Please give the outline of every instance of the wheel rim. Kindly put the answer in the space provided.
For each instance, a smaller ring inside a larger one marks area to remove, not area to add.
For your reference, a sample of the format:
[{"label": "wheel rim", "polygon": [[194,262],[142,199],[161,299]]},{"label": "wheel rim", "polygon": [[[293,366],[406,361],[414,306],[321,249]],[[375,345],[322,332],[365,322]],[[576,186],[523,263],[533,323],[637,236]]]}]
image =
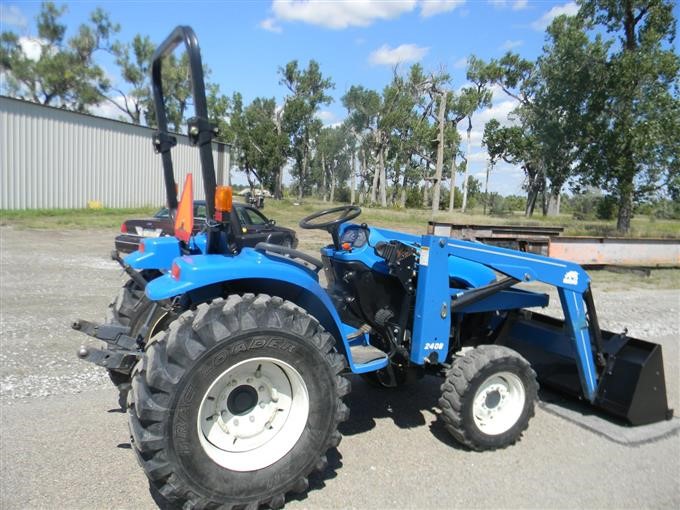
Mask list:
[{"label": "wheel rim", "polygon": [[510,372],[499,372],[487,378],[480,386],[473,399],[473,419],[480,431],[488,435],[497,435],[505,432],[512,428],[521,416],[526,400],[526,395],[523,383],[518,376]]},{"label": "wheel rim", "polygon": [[297,370],[281,360],[263,357],[243,361],[229,368],[216,379],[204,395],[198,412],[198,434],[201,446],[210,458],[222,467],[237,471],[250,471],[264,468],[276,462],[288,453],[298,441],[306,425],[309,412],[309,396],[305,382]]}]

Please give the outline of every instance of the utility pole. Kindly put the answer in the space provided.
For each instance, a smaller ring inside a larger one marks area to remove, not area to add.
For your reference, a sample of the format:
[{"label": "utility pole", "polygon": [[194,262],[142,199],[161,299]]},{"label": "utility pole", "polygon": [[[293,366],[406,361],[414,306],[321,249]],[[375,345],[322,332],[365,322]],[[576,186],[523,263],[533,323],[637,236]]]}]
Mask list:
[{"label": "utility pole", "polygon": [[472,126],[471,121],[471,115],[468,115],[467,141],[466,154],[466,162],[462,186],[462,194],[463,192],[461,212],[465,212],[467,203],[468,185],[468,179],[470,159],[470,142]]},{"label": "utility pole", "polygon": [[355,199],[356,177],[356,163],[357,157],[356,150],[353,148],[352,157],[351,173],[350,180],[350,202],[353,206],[355,203]]},{"label": "utility pole", "polygon": [[492,164],[491,160],[487,160],[486,171],[485,185],[484,204],[484,210],[483,214],[486,215],[487,209],[488,198],[489,198],[488,192],[488,188],[489,176]]},{"label": "utility pole", "polygon": [[443,93],[440,93],[440,101],[437,118],[438,123],[437,156],[435,171],[435,176],[433,185],[432,204],[432,212],[433,216],[439,211],[440,191],[441,181],[442,177],[444,152],[444,138],[445,116],[448,91],[444,91]]}]

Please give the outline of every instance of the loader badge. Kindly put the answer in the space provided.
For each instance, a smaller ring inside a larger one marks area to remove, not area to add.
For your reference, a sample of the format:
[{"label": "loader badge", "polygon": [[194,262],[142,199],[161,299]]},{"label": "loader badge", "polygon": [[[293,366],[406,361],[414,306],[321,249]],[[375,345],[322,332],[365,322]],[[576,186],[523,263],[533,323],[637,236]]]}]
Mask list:
[{"label": "loader badge", "polygon": [[566,284],[577,285],[578,283],[578,272],[576,271],[570,271],[564,274],[563,283]]}]

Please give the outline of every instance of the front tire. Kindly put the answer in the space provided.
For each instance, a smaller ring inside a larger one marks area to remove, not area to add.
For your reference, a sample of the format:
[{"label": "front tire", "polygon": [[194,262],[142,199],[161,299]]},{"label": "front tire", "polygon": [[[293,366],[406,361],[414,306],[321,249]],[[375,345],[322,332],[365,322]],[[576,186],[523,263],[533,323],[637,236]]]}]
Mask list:
[{"label": "front tire", "polygon": [[145,354],[133,371],[132,388],[128,413],[133,445],[140,462],[151,482],[167,500],[188,507],[256,508],[260,505],[282,506],[288,492],[304,492],[308,487],[307,477],[313,471],[326,469],[326,450],[340,444],[338,424],[348,418],[349,411],[341,399],[350,391],[349,381],[342,376],[346,360],[333,350],[333,339],[316,320],[296,305],[276,297],[247,294],[217,300],[186,312],[149,345]]},{"label": "front tire", "polygon": [[516,442],[528,426],[529,419],[533,416],[538,387],[535,373],[528,362],[518,353],[504,346],[492,345],[481,345],[455,360],[441,387],[442,395],[439,401],[445,426],[457,441],[474,450],[492,450],[506,447]]}]

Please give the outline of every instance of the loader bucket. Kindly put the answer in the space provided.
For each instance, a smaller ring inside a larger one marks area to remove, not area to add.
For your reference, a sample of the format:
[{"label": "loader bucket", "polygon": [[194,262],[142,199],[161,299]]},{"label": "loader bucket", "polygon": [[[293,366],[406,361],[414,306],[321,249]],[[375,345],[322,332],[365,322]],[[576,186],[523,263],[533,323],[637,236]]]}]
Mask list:
[{"label": "loader bucket", "polygon": [[633,425],[643,425],[671,418],[672,413],[668,408],[661,345],[621,335],[614,335],[609,332],[603,332],[604,349],[608,356],[607,366],[600,377],[595,405],[614,415],[624,419]]},{"label": "loader bucket", "polygon": [[[598,372],[598,382],[596,396],[591,403],[593,407],[634,426],[658,422],[672,417],[673,413],[668,407],[661,345],[602,330],[602,337],[606,363]],[[532,365],[541,384],[551,389],[582,399],[583,395],[572,345],[563,321],[537,313],[528,313],[515,319],[506,336],[502,342],[521,353]]]}]

